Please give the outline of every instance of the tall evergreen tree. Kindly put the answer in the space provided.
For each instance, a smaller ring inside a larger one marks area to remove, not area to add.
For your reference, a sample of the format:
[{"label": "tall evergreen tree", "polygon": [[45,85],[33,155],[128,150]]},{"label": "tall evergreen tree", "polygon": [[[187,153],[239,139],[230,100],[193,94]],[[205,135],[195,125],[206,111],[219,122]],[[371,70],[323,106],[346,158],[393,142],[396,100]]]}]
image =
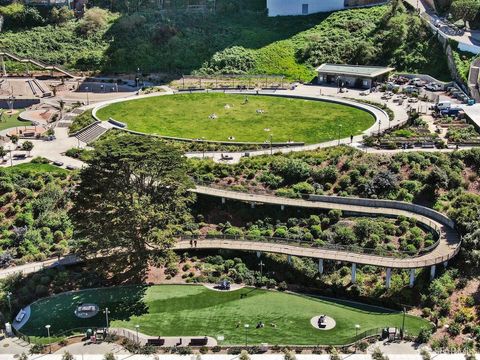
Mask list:
[{"label": "tall evergreen tree", "polygon": [[194,197],[187,191],[192,185],[187,175],[185,159],[177,149],[157,139],[132,135],[127,135],[111,140],[106,140],[97,146],[94,155],[80,174],[81,181],[74,196],[75,200],[72,216],[79,240],[78,249],[81,253],[126,254],[132,261],[147,260],[151,249],[168,250],[174,243],[175,226],[188,216],[188,206]]}]

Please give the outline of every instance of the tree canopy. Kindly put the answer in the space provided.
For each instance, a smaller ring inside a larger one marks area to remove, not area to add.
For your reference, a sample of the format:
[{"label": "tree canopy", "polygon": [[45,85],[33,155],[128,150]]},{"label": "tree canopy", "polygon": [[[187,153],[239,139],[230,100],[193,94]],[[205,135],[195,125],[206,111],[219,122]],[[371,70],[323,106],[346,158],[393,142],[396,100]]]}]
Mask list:
[{"label": "tree canopy", "polygon": [[154,138],[128,135],[112,140],[106,140],[97,146],[93,157],[87,162],[88,166],[82,169],[80,176],[81,181],[74,196],[76,204],[72,210],[72,218],[76,226],[77,238],[81,239],[78,243],[78,249],[81,253],[90,254],[98,252],[105,254],[126,253],[132,258],[147,258],[152,247],[162,250],[169,249],[173,244],[176,225],[189,215],[188,206],[194,197],[187,192],[191,184],[186,172],[185,160],[177,149]]}]

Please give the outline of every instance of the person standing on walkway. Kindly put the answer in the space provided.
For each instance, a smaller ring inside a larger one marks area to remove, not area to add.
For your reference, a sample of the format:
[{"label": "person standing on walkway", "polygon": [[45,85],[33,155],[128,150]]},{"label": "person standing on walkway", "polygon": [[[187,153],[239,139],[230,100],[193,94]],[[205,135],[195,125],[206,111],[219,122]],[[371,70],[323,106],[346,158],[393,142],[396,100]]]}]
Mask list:
[{"label": "person standing on walkway", "polygon": [[194,244],[196,248],[197,246],[197,240],[194,240]]}]

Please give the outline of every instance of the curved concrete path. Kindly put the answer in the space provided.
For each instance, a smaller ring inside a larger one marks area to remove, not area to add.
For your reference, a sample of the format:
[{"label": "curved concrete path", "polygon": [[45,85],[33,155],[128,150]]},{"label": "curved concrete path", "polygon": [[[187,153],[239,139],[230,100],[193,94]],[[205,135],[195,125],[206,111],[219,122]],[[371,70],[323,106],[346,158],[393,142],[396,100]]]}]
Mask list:
[{"label": "curved concrete path", "polygon": [[[363,253],[357,253],[334,249],[302,247],[300,244],[272,243],[264,241],[225,239],[207,239],[200,238],[197,242],[197,248],[233,249],[251,251],[270,252],[303,257],[308,257],[384,267],[390,268],[412,269],[430,266],[446,262],[455,256],[460,248],[461,239],[448,218],[441,222],[435,219],[416,212],[385,207],[368,206],[369,199],[356,199],[366,205],[351,205],[334,202],[336,197],[327,197],[332,201],[311,201],[300,199],[292,199],[266,195],[261,195],[216,189],[209,187],[198,186],[191,191],[199,194],[252,203],[260,203],[273,205],[323,209],[336,209],[348,212],[383,216],[387,215],[394,216],[403,216],[414,218],[419,222],[439,233],[439,244],[430,252],[416,257],[396,258]],[[176,242],[175,249],[188,249],[192,247],[188,238]],[[439,217],[444,216],[438,213]]]}]

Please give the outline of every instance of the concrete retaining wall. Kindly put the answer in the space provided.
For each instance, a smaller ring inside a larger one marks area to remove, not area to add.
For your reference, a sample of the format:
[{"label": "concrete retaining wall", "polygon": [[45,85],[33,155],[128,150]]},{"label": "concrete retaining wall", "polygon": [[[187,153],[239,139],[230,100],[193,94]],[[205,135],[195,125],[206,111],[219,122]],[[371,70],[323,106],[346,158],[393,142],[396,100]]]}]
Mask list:
[{"label": "concrete retaining wall", "polygon": [[444,215],[432,209],[422,206],[398,201],[369,199],[345,197],[337,197],[318,195],[310,195],[308,200],[323,202],[332,202],[345,205],[374,207],[378,208],[380,207],[408,211],[425,216],[453,229],[456,227],[453,221]]}]

